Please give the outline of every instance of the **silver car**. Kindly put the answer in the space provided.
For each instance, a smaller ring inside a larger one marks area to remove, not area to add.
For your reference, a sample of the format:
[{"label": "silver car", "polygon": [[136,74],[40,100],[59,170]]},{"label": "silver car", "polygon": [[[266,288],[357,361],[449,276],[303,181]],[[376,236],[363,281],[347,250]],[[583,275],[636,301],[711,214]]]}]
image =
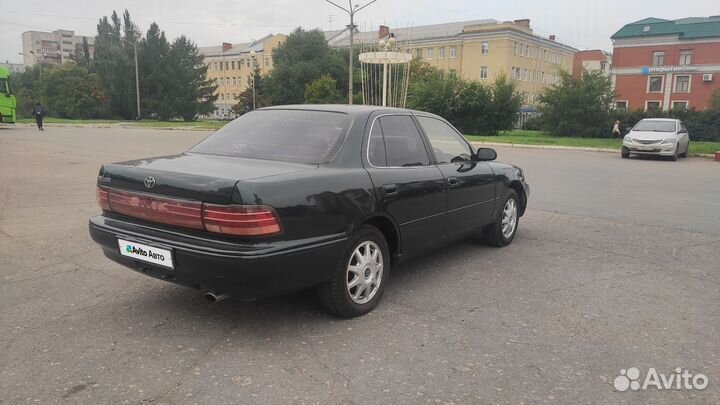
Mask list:
[{"label": "silver car", "polygon": [[621,153],[622,158],[628,158],[631,154],[646,155],[655,155],[671,157],[672,160],[677,160],[678,157],[687,157],[689,149],[689,135],[687,130],[682,121],[675,119],[668,119],[653,118],[640,120],[623,139],[623,145]]}]

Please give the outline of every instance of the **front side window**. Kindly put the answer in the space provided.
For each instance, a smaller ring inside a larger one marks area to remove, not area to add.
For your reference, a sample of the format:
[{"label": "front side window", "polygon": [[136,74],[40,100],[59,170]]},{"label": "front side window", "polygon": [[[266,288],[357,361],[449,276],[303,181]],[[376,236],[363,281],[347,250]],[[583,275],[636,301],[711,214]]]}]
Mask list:
[{"label": "front side window", "polygon": [[387,166],[392,167],[402,167],[425,166],[430,164],[430,160],[419,132],[410,116],[383,116],[377,119],[375,126],[379,124],[382,132],[386,150],[386,158]]},{"label": "front side window", "polygon": [[675,92],[689,92],[690,86],[690,76],[676,76],[675,79]]},{"label": "front side window", "polygon": [[662,92],[663,90],[663,76],[650,76],[648,80],[649,80],[648,87],[648,92]]},{"label": "front side window", "polygon": [[325,111],[295,110],[260,110],[245,114],[216,132],[188,151],[194,153],[247,158],[317,164],[327,161],[339,146],[348,130],[350,119],[347,114]]},{"label": "front side window", "polygon": [[664,65],[664,61],[665,53],[661,51],[655,51],[657,52],[653,52],[653,56],[652,65],[655,66],[662,66]]},{"label": "front side window", "polygon": [[472,161],[472,150],[449,125],[442,121],[434,118],[419,116],[418,120],[429,140],[437,160],[438,164],[460,163]]}]

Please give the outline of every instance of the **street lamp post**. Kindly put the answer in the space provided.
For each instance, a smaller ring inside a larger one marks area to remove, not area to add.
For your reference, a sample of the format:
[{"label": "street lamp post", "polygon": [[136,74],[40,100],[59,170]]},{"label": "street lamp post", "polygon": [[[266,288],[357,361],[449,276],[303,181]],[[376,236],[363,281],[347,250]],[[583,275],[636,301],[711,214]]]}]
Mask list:
[{"label": "street lamp post", "polygon": [[[110,32],[107,34],[116,37],[121,40],[133,46],[134,50],[135,79],[136,94],[137,114],[136,120],[141,120],[140,94],[139,79],[138,56],[137,45],[138,39],[142,33],[136,33],[137,35],[135,42],[131,42],[120,36],[116,34]],[[159,31],[150,37],[145,38],[147,39],[154,38],[162,33],[162,31]]]},{"label": "street lamp post", "polygon": [[[42,83],[42,63],[39,58],[35,53],[35,52],[31,50],[29,52],[36,61],[36,62],[39,66],[39,78]],[[23,56],[27,56],[26,54],[19,52],[18,54]]]},{"label": "street lamp post", "polygon": [[352,0],[348,0],[349,4],[349,10],[329,0],[325,1],[339,8],[349,14],[350,18],[350,23],[347,27],[350,31],[349,63],[349,73],[348,75],[349,79],[348,88],[348,104],[353,104],[353,58],[354,36],[354,31],[357,26],[354,23],[354,15],[356,13],[377,1],[378,0],[372,0],[363,6],[359,6],[358,4],[353,5]]},{"label": "street lamp post", "polygon": [[256,57],[256,53],[253,49],[250,53],[250,54],[252,61],[252,73],[251,71],[252,78],[253,106],[253,110],[257,109],[256,108],[256,98],[255,79]]}]

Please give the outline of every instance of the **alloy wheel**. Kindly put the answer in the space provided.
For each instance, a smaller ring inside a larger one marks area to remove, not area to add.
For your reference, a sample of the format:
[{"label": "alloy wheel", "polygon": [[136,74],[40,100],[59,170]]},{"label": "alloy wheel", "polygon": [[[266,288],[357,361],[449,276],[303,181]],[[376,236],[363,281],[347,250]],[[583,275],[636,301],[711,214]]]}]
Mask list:
[{"label": "alloy wheel", "polygon": [[382,281],[384,260],[382,251],[376,243],[371,241],[363,241],[354,250],[348,263],[346,275],[346,285],[348,293],[352,301],[357,304],[364,304],[368,302],[375,296],[378,291]]}]

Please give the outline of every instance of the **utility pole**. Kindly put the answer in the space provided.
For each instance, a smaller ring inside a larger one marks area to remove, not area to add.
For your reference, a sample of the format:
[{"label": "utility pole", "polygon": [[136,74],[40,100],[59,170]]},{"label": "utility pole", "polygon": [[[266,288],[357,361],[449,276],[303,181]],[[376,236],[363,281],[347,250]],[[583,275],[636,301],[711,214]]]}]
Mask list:
[{"label": "utility pole", "polygon": [[325,1],[344,11],[350,16],[350,23],[347,27],[350,31],[349,63],[349,67],[348,100],[348,104],[353,105],[353,64],[354,42],[354,31],[357,27],[354,23],[354,15],[356,13],[377,1],[378,0],[373,0],[362,6],[357,4],[353,5],[352,0],[348,0],[349,4],[349,8],[347,9],[337,4],[330,0]]},{"label": "utility pole", "polygon": [[[139,78],[138,53],[137,48],[138,42],[141,37],[141,33],[136,32],[135,42],[131,42],[120,36],[114,33],[108,32],[108,35],[114,36],[122,41],[131,45],[134,47],[134,54],[135,76],[136,97],[137,113],[136,119],[139,120],[141,119],[140,95]],[[162,31],[158,31],[158,32],[151,36],[146,38],[146,40],[156,37],[162,33]]]}]

